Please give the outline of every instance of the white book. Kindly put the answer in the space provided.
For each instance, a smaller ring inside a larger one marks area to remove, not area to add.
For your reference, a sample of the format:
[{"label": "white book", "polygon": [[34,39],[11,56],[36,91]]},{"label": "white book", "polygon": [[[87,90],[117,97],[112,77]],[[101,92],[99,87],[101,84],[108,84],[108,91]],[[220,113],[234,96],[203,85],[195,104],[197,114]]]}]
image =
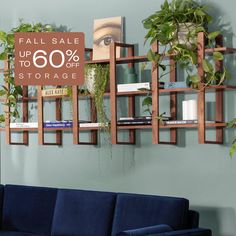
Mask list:
[{"label": "white book", "polygon": [[[79,127],[90,128],[88,127],[98,128],[96,127],[101,127],[105,124],[99,123],[83,123],[79,124]],[[108,125],[107,123],[106,126]]]},{"label": "white book", "polygon": [[138,83],[122,84],[118,84],[117,87],[117,91],[120,92],[126,92],[139,91],[139,89],[145,89],[150,90],[151,88],[150,82],[147,82],[143,83]]},{"label": "white book", "polygon": [[15,123],[10,123],[10,128],[38,128],[38,122],[13,122]]}]

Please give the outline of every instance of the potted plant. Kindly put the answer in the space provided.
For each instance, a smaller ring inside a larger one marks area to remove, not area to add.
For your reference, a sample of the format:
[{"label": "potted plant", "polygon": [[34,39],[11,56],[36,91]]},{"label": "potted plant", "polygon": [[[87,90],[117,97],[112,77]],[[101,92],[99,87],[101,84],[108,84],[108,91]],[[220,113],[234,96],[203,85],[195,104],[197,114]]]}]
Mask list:
[{"label": "potted plant", "polygon": [[[55,29],[52,25],[39,23],[34,24],[26,23],[21,20],[18,26],[12,29],[8,32],[6,32],[2,30],[0,32],[0,42],[3,49],[2,53],[0,53],[0,60],[8,60],[10,69],[9,70],[4,72],[4,81],[10,84],[10,89],[4,86],[0,90],[0,96],[5,98],[7,102],[4,104],[10,107],[10,114],[12,118],[17,118],[19,117],[19,113],[17,107],[17,101],[18,97],[22,96],[22,87],[20,86],[16,86],[14,80],[13,64],[14,60],[14,33],[19,32],[50,32],[55,30]],[[5,114],[1,114],[0,117],[0,123],[4,122],[5,120]]]},{"label": "potted plant", "polygon": [[102,128],[106,128],[107,127],[108,119],[106,115],[104,103],[104,95],[108,88],[109,82],[108,84],[109,78],[109,65],[95,64],[87,64],[85,67],[85,86],[90,93],[93,98],[94,98],[95,106],[97,112],[97,116],[98,120],[101,124]]},{"label": "potted plant", "polygon": [[[209,47],[215,47],[213,42],[220,33],[218,30],[210,33],[208,31],[208,25],[212,22],[212,18],[206,11],[207,6],[199,4],[199,3],[193,0],[172,0],[171,2],[166,1],[161,5],[161,9],[143,20],[143,25],[148,31],[145,37],[145,42],[148,41],[152,44],[157,41],[163,47],[163,51],[160,53],[156,53],[151,50],[150,49],[147,55],[148,59],[153,62],[162,69],[163,73],[159,77],[166,75],[167,65],[163,61],[166,54],[174,54],[173,59],[180,64],[181,67],[184,68],[187,73],[187,83],[196,89],[200,82],[202,82],[206,85],[223,83],[226,77],[226,71],[225,69],[221,72],[216,71],[212,65],[211,60],[207,59],[203,59],[203,68],[205,75],[202,81],[198,75],[193,73],[195,67],[195,70],[198,66],[197,57],[197,34],[200,32],[204,32]],[[223,55],[219,52],[213,52],[213,60],[223,60]],[[173,69],[170,67],[169,71]]]}]

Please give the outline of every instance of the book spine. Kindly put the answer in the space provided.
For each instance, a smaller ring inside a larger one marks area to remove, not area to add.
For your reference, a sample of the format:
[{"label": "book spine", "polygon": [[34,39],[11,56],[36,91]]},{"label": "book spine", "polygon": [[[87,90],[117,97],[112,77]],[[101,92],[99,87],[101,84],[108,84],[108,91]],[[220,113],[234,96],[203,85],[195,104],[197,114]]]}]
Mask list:
[{"label": "book spine", "polygon": [[149,82],[145,83],[140,83],[124,84],[118,84],[117,87],[117,91],[120,92],[124,92],[139,91],[139,89],[145,89],[150,90],[151,88],[151,87]]},{"label": "book spine", "polygon": [[132,125],[147,124],[151,124],[151,121],[121,121],[123,122],[118,121],[117,124],[120,125]]},{"label": "book spine", "polygon": [[10,128],[38,128],[38,123],[36,122],[18,122],[14,123],[10,123]]},{"label": "book spine", "polygon": [[69,128],[73,127],[73,123],[44,123],[44,128]]},{"label": "book spine", "polygon": [[175,124],[196,124],[197,122],[197,120],[172,120],[170,121],[164,121],[164,124],[170,124],[168,125]]},{"label": "book spine", "polygon": [[43,97],[52,96],[64,96],[68,95],[67,89],[65,88],[58,88],[54,89],[48,89],[42,90],[42,95]]}]

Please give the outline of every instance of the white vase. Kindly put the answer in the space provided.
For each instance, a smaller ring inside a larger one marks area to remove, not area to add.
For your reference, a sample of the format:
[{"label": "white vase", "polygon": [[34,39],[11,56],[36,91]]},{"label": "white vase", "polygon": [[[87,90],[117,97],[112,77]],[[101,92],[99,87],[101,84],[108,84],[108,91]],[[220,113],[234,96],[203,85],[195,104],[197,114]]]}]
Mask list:
[{"label": "white vase", "polygon": [[94,88],[95,90],[94,86],[95,78],[95,68],[89,68],[85,76],[85,85],[89,92],[92,94],[94,93]]},{"label": "white vase", "polygon": [[177,38],[176,45],[177,43],[179,44],[183,44],[189,46],[187,47],[191,47],[192,44],[196,44],[197,39],[196,36],[192,36],[189,38],[187,38],[189,33],[189,32],[194,31],[194,30],[196,27],[196,25],[192,23],[183,23],[179,24],[180,28],[179,26],[178,32],[176,32],[177,34]]}]

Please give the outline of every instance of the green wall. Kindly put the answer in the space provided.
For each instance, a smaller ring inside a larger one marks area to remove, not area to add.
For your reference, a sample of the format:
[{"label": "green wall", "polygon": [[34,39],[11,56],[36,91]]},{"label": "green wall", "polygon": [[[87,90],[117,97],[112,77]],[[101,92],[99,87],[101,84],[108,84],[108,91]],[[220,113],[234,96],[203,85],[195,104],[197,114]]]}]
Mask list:
[{"label": "green wall", "polygon": [[[180,145],[176,146],[162,145],[151,145],[151,131],[142,131],[137,134],[138,144],[134,146],[110,146],[100,139],[102,143],[99,147],[89,146],[78,146],[72,145],[72,138],[70,134],[64,134],[64,147],[38,146],[36,134],[30,134],[30,145],[26,147],[5,145],[4,134],[1,140],[1,183],[7,183],[85,189],[144,193],[151,194],[178,196],[186,197],[190,200],[191,208],[199,210],[201,227],[211,227],[214,236],[234,236],[236,231],[236,192],[235,188],[236,172],[236,158],[230,159],[228,155],[229,144],[235,134],[231,131],[225,133],[225,145],[197,145],[197,132],[193,130],[179,132]],[[20,17],[30,22],[45,22],[66,25],[73,31],[85,31],[87,47],[92,45],[92,28],[94,19],[113,16],[126,16],[126,42],[139,44],[139,54],[145,54],[148,49],[143,47],[143,40],[145,32],[142,27],[141,20],[159,8],[162,1],[158,0],[102,0],[98,1],[92,0],[81,1],[77,0],[43,0],[39,1],[33,0],[10,0],[1,2],[0,27],[7,30],[16,25]],[[236,4],[234,0],[214,0],[214,6],[211,10],[217,19],[221,19],[232,26],[226,34],[236,33],[236,21],[235,8]],[[225,116],[231,118],[236,115],[235,108],[236,93],[228,92],[225,97]],[[227,41],[236,47],[236,43],[229,37]],[[231,72],[234,76],[234,64],[231,63]],[[232,62],[233,55],[227,60]]]}]

